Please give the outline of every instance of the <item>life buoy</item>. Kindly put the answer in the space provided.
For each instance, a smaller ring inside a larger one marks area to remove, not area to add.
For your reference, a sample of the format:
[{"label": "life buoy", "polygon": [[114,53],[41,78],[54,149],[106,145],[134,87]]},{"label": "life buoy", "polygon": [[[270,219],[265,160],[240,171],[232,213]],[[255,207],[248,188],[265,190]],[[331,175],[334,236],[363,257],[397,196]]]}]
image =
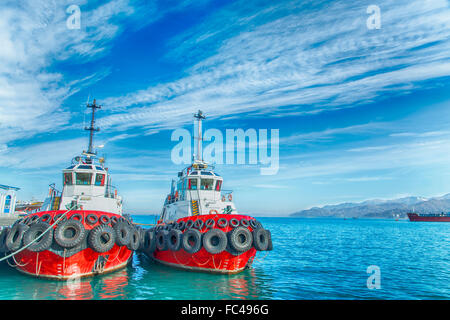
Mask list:
[{"label": "life buoy", "polygon": [[66,220],[57,226],[54,232],[54,236],[55,242],[64,248],[72,248],[78,245],[84,240],[86,235],[86,231],[83,225],[80,221],[70,218],[72,219]]},{"label": "life buoy", "polygon": [[225,195],[223,195],[221,200],[223,201],[221,202],[225,202],[226,198]]},{"label": "life buoy", "polygon": [[193,254],[197,252],[201,249],[202,243],[202,235],[199,230],[195,229],[189,229],[183,234],[182,241],[182,248],[188,253]]},{"label": "life buoy", "polygon": [[50,225],[44,222],[39,222],[32,225],[25,233],[23,237],[23,245],[27,245],[34,241],[46,231],[47,231],[42,237],[27,248],[29,251],[36,252],[40,252],[48,249],[51,245],[53,241],[53,228],[48,229]]},{"label": "life buoy", "polygon": [[203,246],[208,253],[213,254],[217,254],[222,252],[226,249],[227,245],[227,237],[225,233],[220,229],[210,229],[203,237]]},{"label": "life buoy", "polygon": [[115,243],[115,233],[113,228],[109,226],[104,224],[100,224],[90,231],[88,238],[88,244],[90,248],[99,253],[103,253],[108,251],[112,249]]},{"label": "life buoy", "polygon": [[236,228],[235,228],[230,232],[228,234],[228,239],[231,247],[238,252],[244,252],[250,249],[252,245],[253,239],[251,232],[246,228],[240,226]]},{"label": "life buoy", "polygon": [[179,195],[177,190],[175,193],[175,199],[178,200],[178,195]]},{"label": "life buoy", "polygon": [[116,223],[113,228],[116,234],[116,244],[120,246],[127,246],[129,243],[131,234],[129,225],[125,222],[121,221],[121,222]]},{"label": "life buoy", "polygon": [[228,200],[231,201],[232,201],[232,197],[233,198],[231,193],[229,194],[228,195]]},{"label": "life buoy", "polygon": [[211,209],[209,212],[209,214],[218,214],[218,211],[214,209]]},{"label": "life buoy", "polygon": [[171,251],[177,251],[180,249],[181,245],[181,241],[182,233],[181,231],[176,229],[171,229],[168,235],[167,241],[168,247]]}]

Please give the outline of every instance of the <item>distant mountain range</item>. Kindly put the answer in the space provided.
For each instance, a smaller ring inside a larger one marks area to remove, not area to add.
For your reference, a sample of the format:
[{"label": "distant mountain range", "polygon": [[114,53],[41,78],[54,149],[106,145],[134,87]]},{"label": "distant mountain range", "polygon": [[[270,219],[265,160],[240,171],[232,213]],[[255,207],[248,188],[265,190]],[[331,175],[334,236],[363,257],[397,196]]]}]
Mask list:
[{"label": "distant mountain range", "polygon": [[330,217],[353,218],[394,218],[397,214],[400,218],[407,218],[406,213],[410,212],[423,213],[438,213],[450,211],[450,193],[443,196],[430,198],[418,197],[407,197],[390,200],[369,200],[358,203],[345,203],[334,205],[328,205],[321,207],[315,207],[290,214],[294,217]]}]

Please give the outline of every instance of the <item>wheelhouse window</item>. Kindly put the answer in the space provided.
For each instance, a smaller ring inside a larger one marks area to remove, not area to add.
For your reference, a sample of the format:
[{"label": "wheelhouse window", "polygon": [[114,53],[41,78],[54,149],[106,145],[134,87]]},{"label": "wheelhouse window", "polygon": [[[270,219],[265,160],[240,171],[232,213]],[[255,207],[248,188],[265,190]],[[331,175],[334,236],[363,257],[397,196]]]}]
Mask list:
[{"label": "wheelhouse window", "polygon": [[92,168],[92,166],[88,165],[80,165],[79,164],[78,169],[87,169],[91,170]]},{"label": "wheelhouse window", "polygon": [[83,173],[77,172],[76,175],[76,184],[79,185],[90,185],[91,183],[92,177],[92,173]]},{"label": "wheelhouse window", "polygon": [[222,180],[217,180],[215,189],[216,191],[220,191],[221,189]]},{"label": "wheelhouse window", "polygon": [[64,185],[73,185],[73,181],[72,174],[71,172],[69,173],[64,173]]},{"label": "wheelhouse window", "polygon": [[201,179],[201,183],[200,188],[202,190],[213,190],[214,180],[215,179]]},{"label": "wheelhouse window", "polygon": [[198,182],[196,178],[194,179],[189,179],[188,182],[188,189],[191,190],[197,190],[198,186]]},{"label": "wheelhouse window", "polygon": [[97,186],[104,186],[105,180],[105,175],[103,174],[98,174],[97,172],[95,182],[96,187]]}]

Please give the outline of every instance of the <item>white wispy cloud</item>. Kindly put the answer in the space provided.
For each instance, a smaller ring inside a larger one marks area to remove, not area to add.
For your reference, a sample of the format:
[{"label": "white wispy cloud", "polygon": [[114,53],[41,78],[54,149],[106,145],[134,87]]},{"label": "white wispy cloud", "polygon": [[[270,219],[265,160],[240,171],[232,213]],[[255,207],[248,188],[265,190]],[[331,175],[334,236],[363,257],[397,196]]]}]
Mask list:
[{"label": "white wispy cloud", "polygon": [[450,75],[449,51],[450,21],[448,1],[382,1],[377,5],[381,6],[383,23],[381,30],[367,30],[366,25],[367,14],[365,6],[347,2],[333,2],[328,5],[299,2],[281,2],[262,8],[247,2],[237,2],[214,14],[203,23],[179,36],[172,43],[175,48],[172,58],[201,56],[201,60],[193,58],[188,60],[196,63],[186,69],[183,77],[168,83],[151,84],[148,88],[104,100],[106,104],[125,112],[118,112],[100,120],[102,125],[111,128],[145,127],[168,128],[183,124],[198,107],[213,117],[223,117],[231,114],[251,112],[254,116],[265,114],[275,116],[282,109],[282,115],[320,112],[326,110],[351,107],[380,98],[387,92],[405,93],[421,86],[422,81]]},{"label": "white wispy cloud", "polygon": [[[69,110],[62,107],[63,101],[69,96],[106,75],[105,71],[97,70],[80,78],[75,78],[54,70],[53,66],[56,62],[71,59],[81,59],[85,61],[93,58],[103,51],[111,39],[119,33],[119,28],[114,17],[121,14],[126,16],[132,14],[133,10],[126,0],[115,0],[105,4],[98,3],[85,10],[86,1],[30,1],[8,1],[0,3],[0,40],[2,47],[0,54],[0,141],[4,143],[21,138],[29,137],[42,132],[58,130],[68,123],[70,118]],[[66,22],[69,16],[65,9],[72,4],[81,5],[81,29],[67,29]]]}]

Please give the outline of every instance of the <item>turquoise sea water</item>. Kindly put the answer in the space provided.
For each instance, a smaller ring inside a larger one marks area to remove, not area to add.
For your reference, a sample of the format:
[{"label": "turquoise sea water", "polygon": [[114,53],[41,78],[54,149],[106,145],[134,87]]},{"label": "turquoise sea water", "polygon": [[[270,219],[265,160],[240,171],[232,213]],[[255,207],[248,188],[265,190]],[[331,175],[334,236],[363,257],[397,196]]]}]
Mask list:
[{"label": "turquoise sea water", "polygon": [[[106,275],[83,279],[78,283],[37,279],[21,274],[4,263],[0,263],[0,299],[191,299],[450,299],[450,223],[413,223],[408,221],[278,218],[258,218],[272,233],[274,250],[270,252],[259,252],[252,268],[236,275],[217,275],[183,271],[159,265],[140,255],[134,255],[132,263],[125,269]],[[379,266],[381,289],[367,289],[368,276],[367,268],[372,265]],[[134,216],[134,221],[140,223],[154,223],[154,216]]]}]

